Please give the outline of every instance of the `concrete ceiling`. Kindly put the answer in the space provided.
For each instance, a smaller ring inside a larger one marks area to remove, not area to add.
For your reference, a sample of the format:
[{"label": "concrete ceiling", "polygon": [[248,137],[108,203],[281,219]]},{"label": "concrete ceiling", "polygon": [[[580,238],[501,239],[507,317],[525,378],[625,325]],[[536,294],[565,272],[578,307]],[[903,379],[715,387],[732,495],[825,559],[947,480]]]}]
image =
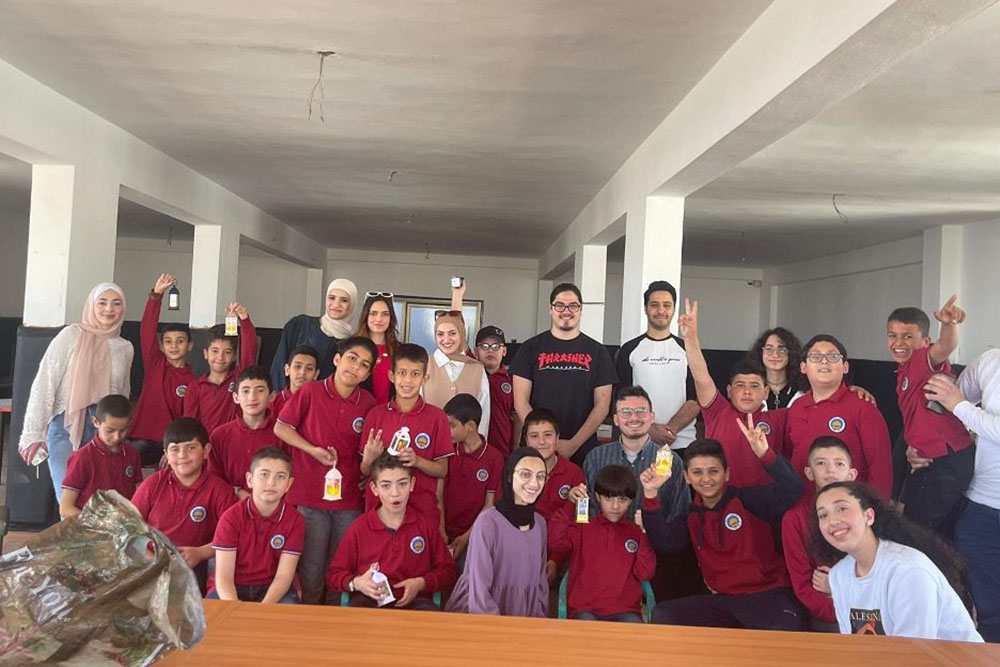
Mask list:
[{"label": "concrete ceiling", "polygon": [[[291,0],[287,2],[220,1],[7,0],[0,23],[0,58],[154,145],[326,245],[421,251],[428,242],[434,251],[538,257],[659,122],[770,3],[764,0],[634,0],[624,3],[512,0],[507,2]],[[318,50],[337,51],[324,62],[323,122],[319,119],[318,91],[310,121],[306,102],[318,77]]]},{"label": "concrete ceiling", "polygon": [[[1000,219],[1000,37],[1000,4],[984,12],[916,52],[849,97],[691,196],[686,203],[684,261],[694,264],[764,266],[820,256],[920,234],[924,228]],[[842,218],[833,208],[835,193]]]}]

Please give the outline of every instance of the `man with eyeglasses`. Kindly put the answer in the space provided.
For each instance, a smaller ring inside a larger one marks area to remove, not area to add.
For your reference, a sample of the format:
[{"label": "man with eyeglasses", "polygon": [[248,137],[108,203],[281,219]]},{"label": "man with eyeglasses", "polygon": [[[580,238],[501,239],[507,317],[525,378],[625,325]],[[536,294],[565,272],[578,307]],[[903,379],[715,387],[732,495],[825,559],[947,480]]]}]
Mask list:
[{"label": "man with eyeglasses", "polygon": [[476,357],[485,368],[489,382],[490,394],[489,442],[501,452],[505,459],[513,449],[513,427],[515,415],[514,408],[512,379],[507,368],[502,363],[507,351],[504,332],[498,327],[490,325],[480,329],[476,336],[474,353]]},{"label": "man with eyeglasses", "polygon": [[546,407],[558,416],[560,437],[557,447],[558,453],[580,466],[588,452],[599,444],[595,433],[609,412],[612,388],[616,375],[610,355],[602,344],[581,332],[579,328],[583,304],[579,288],[568,282],[556,286],[550,295],[551,329],[524,341],[510,367],[513,377],[514,406],[520,422],[514,432],[516,438],[520,431],[520,424],[533,408]]},{"label": "man with eyeglasses", "polygon": [[655,443],[661,445],[668,444],[675,449],[683,449],[696,437],[694,422],[700,410],[694,398],[694,388],[688,368],[688,362],[683,341],[672,335],[669,328],[675,311],[676,290],[669,282],[660,280],[651,282],[643,295],[647,324],[647,332],[621,345],[616,358],[616,369],[620,387],[641,386],[648,392],[658,420],[652,424],[649,433]]}]

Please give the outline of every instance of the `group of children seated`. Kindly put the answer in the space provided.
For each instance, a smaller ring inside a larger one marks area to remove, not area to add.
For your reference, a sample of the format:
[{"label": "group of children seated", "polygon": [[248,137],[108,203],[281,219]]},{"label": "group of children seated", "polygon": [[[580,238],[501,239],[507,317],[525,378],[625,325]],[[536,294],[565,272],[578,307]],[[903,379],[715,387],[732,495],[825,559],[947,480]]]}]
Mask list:
[{"label": "group of children seated", "polygon": [[[99,402],[94,420],[98,435],[70,460],[59,509],[64,518],[77,514],[96,489],[114,489],[131,500],[147,522],[170,537],[211,598],[265,602],[292,602],[537,616],[549,615],[551,595],[565,576],[568,614],[577,619],[642,622],[644,583],[654,578],[658,554],[694,553],[707,591],[658,602],[649,612],[656,623],[773,629],[884,633],[981,641],[961,598],[958,558],[933,532],[962,494],[929,474],[906,492],[906,507],[930,529],[920,528],[889,504],[892,476],[888,430],[875,405],[845,384],[846,350],[833,336],[816,336],[802,350],[812,390],[786,409],[766,411],[767,377],[762,366],[744,362],[734,367],[725,398],[716,388],[700,350],[696,302],[679,320],[706,432],[679,454],[654,445],[648,435],[654,419],[650,398],[641,387],[620,387],[611,408],[621,439],[590,451],[582,469],[557,453],[558,417],[547,409],[534,409],[523,422],[522,445],[507,456],[481,435],[482,403],[470,394],[457,394],[441,409],[425,402],[420,391],[428,375],[428,353],[418,345],[399,344],[388,374],[395,396],[380,405],[364,387],[379,355],[370,338],[352,337],[339,341],[332,376],[317,380],[320,361],[312,348],[294,348],[285,367],[290,386],[275,394],[268,371],[255,365],[256,338],[244,308],[234,304],[242,325],[240,363],[233,338],[216,331],[205,350],[209,374],[182,379],[187,393],[175,391],[191,341],[184,327],[165,326],[158,347],[147,344],[157,325],[143,320],[146,381],[136,414],[146,416],[133,438],[147,438],[162,427],[162,468],[143,480],[141,455],[126,439],[133,411],[127,398],[112,394]],[[941,312],[942,339],[929,343],[927,317],[913,308],[889,317],[890,350],[900,363],[898,391],[907,442],[925,458],[958,457],[972,440],[951,415],[934,410],[919,390],[931,375],[945,372],[963,314],[951,301]]]}]

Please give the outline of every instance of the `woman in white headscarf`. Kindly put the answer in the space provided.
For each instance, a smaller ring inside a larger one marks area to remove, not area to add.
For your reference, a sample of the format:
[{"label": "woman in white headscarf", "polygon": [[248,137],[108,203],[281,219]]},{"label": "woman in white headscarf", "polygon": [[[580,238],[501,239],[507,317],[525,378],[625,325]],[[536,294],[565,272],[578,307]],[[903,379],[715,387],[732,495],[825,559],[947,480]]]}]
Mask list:
[{"label": "woman in white headscarf", "polygon": [[95,432],[92,422],[97,402],[109,394],[130,395],[130,373],[134,352],[132,344],[119,336],[126,306],[124,293],[118,285],[108,282],[96,285],[88,295],[80,323],[69,324],[57,334],[46,350],[31,388],[19,441],[19,453],[28,464],[40,464],[47,458],[55,494],[59,498],[70,455],[93,437]]},{"label": "woman in white headscarf", "polygon": [[290,351],[300,345],[309,345],[315,348],[319,354],[320,379],[327,377],[333,373],[333,359],[338,342],[353,335],[355,327],[351,320],[351,316],[356,308],[358,300],[357,288],[351,280],[337,278],[327,286],[324,314],[319,317],[304,314],[296,316],[289,320],[283,328],[281,337],[273,358],[271,372],[272,381],[275,391],[279,391],[287,385],[283,367],[288,361],[287,357]]}]

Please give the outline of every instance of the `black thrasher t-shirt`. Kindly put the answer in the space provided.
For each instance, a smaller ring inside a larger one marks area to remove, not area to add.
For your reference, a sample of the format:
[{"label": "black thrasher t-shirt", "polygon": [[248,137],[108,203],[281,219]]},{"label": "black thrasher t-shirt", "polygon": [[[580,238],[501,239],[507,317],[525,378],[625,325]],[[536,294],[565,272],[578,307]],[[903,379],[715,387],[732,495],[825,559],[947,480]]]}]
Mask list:
[{"label": "black thrasher t-shirt", "polygon": [[[560,438],[571,439],[583,424],[594,407],[593,392],[595,388],[613,384],[617,379],[613,363],[605,347],[597,341],[582,333],[572,340],[560,340],[547,331],[524,342],[518,351],[510,367],[511,374],[525,378],[533,382],[530,401],[533,408],[547,408],[553,411],[559,420]],[[598,444],[595,433],[576,453],[571,459],[579,465],[590,450]]]}]

